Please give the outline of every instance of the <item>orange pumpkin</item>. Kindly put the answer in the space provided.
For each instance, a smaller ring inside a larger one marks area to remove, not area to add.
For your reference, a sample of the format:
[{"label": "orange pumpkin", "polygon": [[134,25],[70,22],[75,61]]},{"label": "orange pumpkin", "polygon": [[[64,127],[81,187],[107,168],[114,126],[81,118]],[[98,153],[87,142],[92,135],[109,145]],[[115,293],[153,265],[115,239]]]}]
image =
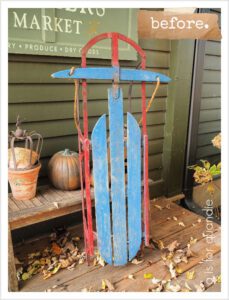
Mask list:
[{"label": "orange pumpkin", "polygon": [[60,151],[53,155],[49,162],[48,167],[48,172],[49,178],[51,182],[57,189],[66,190],[74,190],[79,188],[80,186],[80,182],[79,161],[78,154],[75,152],[68,150],[70,149],[65,149],[64,151]]}]

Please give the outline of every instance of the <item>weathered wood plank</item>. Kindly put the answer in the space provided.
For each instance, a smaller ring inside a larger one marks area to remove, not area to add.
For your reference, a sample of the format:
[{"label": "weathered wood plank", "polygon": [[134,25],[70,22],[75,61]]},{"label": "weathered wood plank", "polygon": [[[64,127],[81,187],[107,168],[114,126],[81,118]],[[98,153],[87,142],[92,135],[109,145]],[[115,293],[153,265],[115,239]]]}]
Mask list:
[{"label": "weathered wood plank", "polygon": [[206,109],[207,110],[202,110],[200,111],[199,122],[203,122],[214,121],[221,120],[221,110],[219,109],[210,110]]},{"label": "weathered wood plank", "polygon": [[[201,219],[203,221],[204,218],[196,215],[187,210],[183,210],[176,212],[178,213],[170,217],[171,219],[163,221],[165,222],[160,223],[161,226],[155,230],[152,226],[152,231],[151,229],[153,240],[156,242],[163,239],[168,236],[172,234],[176,234],[180,233],[187,227],[192,226],[193,223],[198,223],[197,219]],[[178,223],[180,223],[181,221],[184,225],[184,227]],[[173,220],[175,216],[176,220]],[[152,225],[153,227],[153,222]]]},{"label": "weathered wood plank", "polygon": [[202,98],[201,101],[201,110],[206,109],[220,109],[221,107],[221,98]]},{"label": "weathered wood plank", "polygon": [[10,227],[8,225],[8,274],[8,288],[9,292],[17,292],[18,290],[18,282],[16,274],[16,270],[15,263],[13,246],[12,242],[11,233]]},{"label": "weathered wood plank", "polygon": [[10,196],[8,199],[9,210],[10,212],[19,211],[20,209],[19,208],[14,202],[11,195]]},{"label": "weathered wood plank", "polygon": [[[163,260],[159,260],[159,261],[155,263],[141,271],[134,273],[136,280],[125,279],[115,284],[116,288],[115,291],[145,291],[145,293],[152,284],[150,279],[148,280],[144,279],[144,273],[153,273],[156,278],[165,279],[169,280],[170,274],[168,268],[164,264]],[[192,258],[190,258],[187,264],[183,263],[179,264],[179,266],[184,272],[196,265],[206,257],[207,253],[208,246],[207,241],[203,239],[191,247],[192,249],[199,256]],[[217,234],[216,237],[215,242],[211,249],[213,254],[220,252],[220,234]],[[156,270],[156,275],[155,273]]]},{"label": "weathered wood plank", "polygon": [[31,199],[31,201],[34,205],[36,207],[42,206],[43,204],[37,197],[33,197],[35,198]]},{"label": "weathered wood plank", "polygon": [[221,83],[221,71],[211,70],[205,70],[203,71],[203,75],[202,82],[205,83]]},{"label": "weathered wood plank", "polygon": [[211,97],[216,98],[221,96],[221,85],[216,83],[212,84],[214,83],[204,83],[202,84],[202,88],[201,97],[203,98],[207,98]]},{"label": "weathered wood plank", "polygon": [[218,134],[216,133],[205,133],[207,134],[202,134],[198,135],[198,140],[197,145],[200,146],[212,145],[212,142],[211,142],[213,138]]},{"label": "weathered wood plank", "polygon": [[29,216],[23,214],[19,214],[13,218],[10,218],[10,223],[12,230],[18,229],[24,227],[34,224],[53,219],[62,216],[76,212],[82,210],[82,207],[81,203],[76,204],[75,201],[70,201],[73,203],[67,203],[70,205],[62,207],[61,208],[61,204],[57,210],[54,206],[48,206],[45,211],[40,210],[40,212],[38,208],[33,209],[36,211],[34,213],[29,215]]},{"label": "weathered wood plank", "polygon": [[[180,247],[184,247],[190,242],[190,238],[197,239],[197,241],[202,240],[200,239],[205,238],[206,228],[206,220],[200,219],[198,215],[196,215],[196,219],[194,221],[191,225],[192,226],[187,226],[182,230],[181,234],[177,234],[177,232],[175,232],[161,239],[165,247],[174,241],[177,240],[178,243],[180,243]],[[213,233],[220,231],[219,225],[215,223],[213,223],[212,232]],[[201,220],[201,222],[198,221]]]},{"label": "weathered wood plank", "polygon": [[[80,291],[84,288],[91,288],[96,291],[101,289],[101,283],[102,279],[108,279],[115,285],[115,291],[125,290],[128,291],[146,291],[152,281],[143,278],[144,273],[151,273],[158,278],[167,278],[168,274],[168,271],[161,260],[161,252],[157,249],[153,250],[145,249],[144,262],[138,265],[130,263],[124,266],[118,267],[109,266],[101,267],[89,267],[85,264],[77,266],[73,273],[67,270],[62,270],[49,279],[44,281],[41,276],[35,276],[23,284],[22,291],[43,291],[55,285],[66,284],[66,291]],[[190,239],[190,237],[197,238],[197,243],[192,246],[192,250],[197,253],[198,257],[192,258],[190,259],[188,264],[182,265],[183,274],[188,270],[201,266],[199,263],[206,255],[206,248],[209,246],[202,234],[206,226],[205,221],[200,223],[198,221],[196,227],[186,227],[180,232],[174,233],[163,239],[164,245],[166,245],[176,239],[181,243],[181,248],[185,247]],[[213,253],[218,253],[220,249],[220,242],[219,233],[215,231],[219,230],[219,226],[214,223],[215,228],[214,232],[216,232],[214,240]],[[156,212],[161,213],[162,211],[155,207],[153,207],[155,219],[154,220],[159,224],[154,227],[156,231],[162,227],[158,221]],[[168,204],[169,200],[158,199],[157,201],[153,201],[151,205],[155,204],[164,207]],[[128,274],[133,274],[137,279],[134,281],[127,279]],[[173,213],[167,208],[167,217],[171,217]],[[28,246],[21,245],[21,251],[23,254],[23,247],[26,247],[28,252]],[[33,252],[36,248],[36,244],[32,245],[31,246]],[[46,237],[46,244],[50,240]],[[175,206],[176,204],[171,203],[171,210],[173,205]],[[36,242],[40,245],[40,239]],[[53,291],[59,291],[58,287]],[[196,215],[196,220],[200,217]],[[158,216],[159,220],[161,217],[159,214]],[[81,236],[79,232],[77,236]],[[81,226],[81,233],[82,231],[82,224]],[[44,249],[46,246],[44,243]]]},{"label": "weathered wood plank", "polygon": [[[151,284],[151,280],[144,279],[144,273],[151,273],[158,278],[162,278],[169,277],[169,272],[160,257],[161,253],[159,250],[154,250],[151,254],[145,253],[145,261],[137,266],[130,263],[125,266],[115,268],[111,266],[107,266],[103,268],[99,269],[99,272],[96,270],[80,277],[67,282],[67,291],[80,291],[84,288],[91,288],[96,291],[101,289],[101,281],[105,278],[109,280],[113,283],[115,287],[115,291],[147,291],[147,289]],[[192,258],[190,259],[188,264],[182,265],[183,270],[185,271],[189,269],[195,265],[205,257],[207,245],[206,241],[203,239],[196,244],[192,246],[192,250],[198,254],[198,257]],[[214,247],[212,247],[213,253],[217,253],[220,249],[219,242],[219,235],[216,236]],[[130,274],[134,274],[136,280],[131,280],[126,277]],[[150,259],[150,265],[148,262]]]},{"label": "weathered wood plank", "polygon": [[[60,195],[62,192],[57,190],[46,186],[38,189],[36,197],[29,201],[34,205],[22,205],[23,203],[20,204],[20,207],[15,204],[11,199],[12,195],[9,195],[9,208],[10,206],[9,215],[9,221],[11,225],[12,229],[18,228],[36,223],[59,216],[76,211],[81,211],[81,191],[79,190],[70,192],[66,191],[64,194]],[[91,192],[91,196],[94,200],[94,192],[92,187]]]},{"label": "weathered wood plank", "polygon": [[204,69],[207,70],[221,70],[221,57],[219,56],[205,55],[204,64]]},{"label": "weathered wood plank", "polygon": [[12,195],[10,197],[15,204],[20,210],[25,209],[28,207],[23,203],[27,201],[25,200],[26,201],[20,200],[18,200],[14,199]]},{"label": "weathered wood plank", "polygon": [[216,133],[216,134],[220,132],[221,130],[221,122],[219,121],[212,121],[214,122],[210,122],[200,123],[199,125],[198,134],[212,133]]},{"label": "weathered wood plank", "polygon": [[112,229],[113,235],[113,247],[114,265],[124,265],[127,261],[127,245],[126,210],[125,187],[125,180],[124,153],[124,131],[123,108],[122,88],[119,88],[116,91],[118,97],[114,99],[113,90],[112,88],[108,90],[109,112],[109,119],[110,141],[110,154],[111,176],[111,188],[112,210],[112,221],[113,225]]},{"label": "weathered wood plank", "polygon": [[[220,273],[220,265],[221,255],[222,254],[218,253],[214,255],[210,261],[206,260],[200,264],[194,266],[190,269],[187,271],[192,272],[194,272],[194,278],[191,280],[187,280],[186,276],[186,272],[182,273],[177,279],[172,279],[171,284],[174,285],[178,284],[182,287],[185,288],[185,283],[186,281],[193,292],[195,292],[197,287],[200,285],[200,282],[204,282],[206,290],[208,290],[205,292],[209,292],[209,288],[214,285],[213,280],[213,276],[217,277]],[[220,284],[216,283],[215,287],[219,292],[220,290]]]},{"label": "weathered wood plank", "polygon": [[208,156],[220,154],[220,150],[215,147],[212,146],[214,145],[205,145],[207,146],[198,147],[196,157],[197,159],[204,158],[208,157]]},{"label": "weathered wood plank", "polygon": [[128,113],[127,118],[127,163],[128,161],[127,169],[127,191],[128,229],[128,239],[129,253],[128,251],[129,260],[132,260],[137,253],[140,248],[142,238],[141,217],[141,132],[138,123],[130,113]]},{"label": "weathered wood plank", "polygon": [[30,200],[26,201],[24,201],[25,206],[28,208],[33,208],[34,206],[33,202]]},{"label": "weathered wood plank", "polygon": [[207,41],[206,44],[205,49],[205,53],[209,55],[215,55],[220,56],[221,54],[221,43],[218,41]]},{"label": "weathered wood plank", "polygon": [[111,230],[110,203],[109,187],[108,168],[107,147],[106,124],[106,115],[104,114],[98,121],[95,126],[92,133],[92,146],[93,168],[94,187],[95,197],[95,210],[96,216],[97,238],[97,242],[98,248],[102,257],[107,263],[112,264],[112,253]]},{"label": "weathered wood plank", "polygon": [[221,283],[217,283],[215,284],[210,286],[206,291],[207,292],[221,292]]}]

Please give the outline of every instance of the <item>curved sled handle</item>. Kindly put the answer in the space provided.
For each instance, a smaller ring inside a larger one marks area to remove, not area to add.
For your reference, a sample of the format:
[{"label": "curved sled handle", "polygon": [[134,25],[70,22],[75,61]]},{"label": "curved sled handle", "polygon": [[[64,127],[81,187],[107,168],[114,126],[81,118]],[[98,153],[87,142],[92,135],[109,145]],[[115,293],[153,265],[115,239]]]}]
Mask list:
[{"label": "curved sled handle", "polygon": [[118,59],[118,40],[120,40],[129,44],[138,52],[141,58],[141,68],[145,70],[146,64],[146,55],[145,53],[140,46],[131,39],[127,37],[122,34],[115,32],[106,32],[108,33],[103,33],[91,39],[82,49],[82,61],[81,65],[82,67],[86,67],[86,57],[88,50],[101,40],[107,39],[111,39],[112,41],[112,66],[119,66]]}]

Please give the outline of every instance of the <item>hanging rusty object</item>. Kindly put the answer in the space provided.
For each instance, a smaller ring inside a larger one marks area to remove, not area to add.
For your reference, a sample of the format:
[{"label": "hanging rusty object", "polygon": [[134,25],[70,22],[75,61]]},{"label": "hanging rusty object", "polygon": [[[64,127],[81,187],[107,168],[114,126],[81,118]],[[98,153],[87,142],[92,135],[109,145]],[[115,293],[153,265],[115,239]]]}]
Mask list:
[{"label": "hanging rusty object", "polygon": [[[35,196],[38,176],[41,166],[39,161],[43,143],[43,139],[41,135],[37,132],[33,131],[29,133],[21,128],[21,121],[18,115],[16,125],[16,130],[10,132],[9,137],[8,162],[8,177],[13,195],[16,200],[27,200],[31,199]],[[23,143],[25,147],[19,147],[18,143],[22,144]]]}]

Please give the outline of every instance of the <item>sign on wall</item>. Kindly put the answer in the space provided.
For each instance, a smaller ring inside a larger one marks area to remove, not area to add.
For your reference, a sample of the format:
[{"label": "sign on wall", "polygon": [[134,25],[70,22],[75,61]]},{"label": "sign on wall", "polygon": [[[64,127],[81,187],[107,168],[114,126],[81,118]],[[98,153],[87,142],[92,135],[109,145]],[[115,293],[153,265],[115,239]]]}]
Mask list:
[{"label": "sign on wall", "polygon": [[[9,53],[13,53],[39,55],[64,56],[73,57],[80,57],[82,47],[93,37],[103,32],[116,31],[129,37],[137,42],[137,9],[118,9],[100,8],[65,8],[57,9],[52,8],[34,9],[12,9],[9,9],[9,38],[8,45]],[[111,57],[110,46],[110,39],[99,43],[88,52],[88,57],[108,59]],[[137,60],[136,52],[127,44],[120,42],[120,59],[127,60]]]}]

